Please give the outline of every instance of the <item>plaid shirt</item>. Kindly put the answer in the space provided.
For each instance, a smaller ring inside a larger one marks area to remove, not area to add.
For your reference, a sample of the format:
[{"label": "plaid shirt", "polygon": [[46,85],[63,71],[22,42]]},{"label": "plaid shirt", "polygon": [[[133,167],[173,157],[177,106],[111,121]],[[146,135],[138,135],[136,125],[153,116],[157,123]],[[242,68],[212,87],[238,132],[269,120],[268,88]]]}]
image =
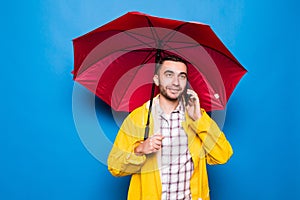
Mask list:
[{"label": "plaid shirt", "polygon": [[188,149],[188,145],[187,136],[182,127],[181,122],[185,120],[184,110],[184,106],[180,103],[178,107],[169,115],[164,114],[160,107],[158,101],[155,105],[154,119],[157,124],[155,124],[156,129],[165,137],[162,142],[162,148],[160,152],[160,169],[162,185],[162,200],[191,200],[190,183],[190,179],[192,175],[193,171],[193,163]]}]

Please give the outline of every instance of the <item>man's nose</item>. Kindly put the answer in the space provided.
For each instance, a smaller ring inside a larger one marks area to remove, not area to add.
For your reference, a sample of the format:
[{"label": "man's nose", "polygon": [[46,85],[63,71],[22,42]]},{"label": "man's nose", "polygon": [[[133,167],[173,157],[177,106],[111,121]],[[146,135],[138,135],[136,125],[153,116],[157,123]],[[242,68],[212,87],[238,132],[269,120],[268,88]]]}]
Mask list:
[{"label": "man's nose", "polygon": [[179,85],[179,77],[178,76],[174,76],[172,82],[174,85]]}]

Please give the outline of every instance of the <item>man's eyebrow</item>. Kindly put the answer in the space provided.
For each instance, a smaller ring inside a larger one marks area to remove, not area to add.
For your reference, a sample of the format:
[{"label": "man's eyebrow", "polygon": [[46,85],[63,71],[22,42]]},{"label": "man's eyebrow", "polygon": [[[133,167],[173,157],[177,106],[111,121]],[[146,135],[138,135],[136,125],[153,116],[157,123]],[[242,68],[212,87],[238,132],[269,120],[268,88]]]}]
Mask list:
[{"label": "man's eyebrow", "polygon": [[174,73],[176,72],[169,70],[167,70],[163,72],[165,73],[163,74],[168,73]]},{"label": "man's eyebrow", "polygon": [[[175,72],[171,70],[168,70],[164,71],[164,75],[166,73],[173,73],[174,75]],[[179,75],[183,75],[187,76],[187,73],[185,72],[180,72]]]},{"label": "man's eyebrow", "polygon": [[187,73],[186,72],[182,72],[180,73],[179,74],[179,75],[183,75],[187,76]]}]

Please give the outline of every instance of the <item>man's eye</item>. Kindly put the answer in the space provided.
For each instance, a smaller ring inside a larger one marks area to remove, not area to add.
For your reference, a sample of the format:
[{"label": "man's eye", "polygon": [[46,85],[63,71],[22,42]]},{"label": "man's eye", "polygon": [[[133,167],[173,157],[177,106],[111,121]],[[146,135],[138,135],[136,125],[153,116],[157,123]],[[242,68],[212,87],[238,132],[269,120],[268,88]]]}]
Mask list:
[{"label": "man's eye", "polygon": [[172,73],[166,73],[166,77],[170,78],[174,75]]},{"label": "man's eye", "polygon": [[180,79],[185,80],[186,79],[186,75],[183,74],[179,76]]}]

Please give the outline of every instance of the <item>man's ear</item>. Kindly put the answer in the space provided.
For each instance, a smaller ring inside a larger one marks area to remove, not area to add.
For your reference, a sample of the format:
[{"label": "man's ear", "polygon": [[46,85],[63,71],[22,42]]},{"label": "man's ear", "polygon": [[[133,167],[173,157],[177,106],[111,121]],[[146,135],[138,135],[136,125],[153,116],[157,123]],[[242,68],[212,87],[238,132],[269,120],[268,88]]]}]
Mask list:
[{"label": "man's ear", "polygon": [[159,86],[159,79],[157,73],[155,76],[154,74],[153,80],[156,86]]}]

